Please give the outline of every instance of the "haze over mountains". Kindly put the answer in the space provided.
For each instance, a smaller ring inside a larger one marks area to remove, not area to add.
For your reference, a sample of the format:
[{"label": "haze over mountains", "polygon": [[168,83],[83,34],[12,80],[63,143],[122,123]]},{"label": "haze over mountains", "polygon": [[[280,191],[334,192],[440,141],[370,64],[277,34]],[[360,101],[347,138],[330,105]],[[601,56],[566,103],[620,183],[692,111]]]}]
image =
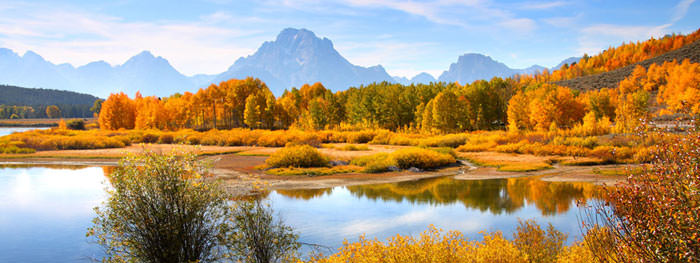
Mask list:
[{"label": "haze over mountains", "polygon": [[[77,67],[67,64],[56,65],[43,59],[40,55],[30,51],[21,56],[9,49],[0,48],[0,84],[67,90],[107,97],[110,93],[122,91],[130,95],[138,91],[145,95],[167,96],[178,92],[193,91],[210,84],[233,78],[257,77],[264,81],[275,95],[280,95],[284,89],[301,86],[306,83],[322,82],[326,87],[336,91],[359,85],[385,81],[407,84],[414,83],[427,83],[436,81],[468,83],[480,79],[489,79],[496,76],[505,77],[523,73],[530,74],[545,68],[537,65],[524,69],[513,69],[487,56],[479,54],[464,54],[436,79],[428,73],[421,73],[410,79],[403,77],[391,77],[381,65],[366,67],[354,65],[346,59],[335,49],[330,39],[318,37],[310,30],[289,28],[283,30],[274,41],[265,42],[254,54],[237,59],[225,72],[213,75],[202,74],[189,77],[182,74],[172,67],[165,58],[153,56],[149,51],[144,51],[129,59],[123,64],[113,66],[103,61],[98,61]],[[570,58],[561,63],[572,63],[579,58]]]}]

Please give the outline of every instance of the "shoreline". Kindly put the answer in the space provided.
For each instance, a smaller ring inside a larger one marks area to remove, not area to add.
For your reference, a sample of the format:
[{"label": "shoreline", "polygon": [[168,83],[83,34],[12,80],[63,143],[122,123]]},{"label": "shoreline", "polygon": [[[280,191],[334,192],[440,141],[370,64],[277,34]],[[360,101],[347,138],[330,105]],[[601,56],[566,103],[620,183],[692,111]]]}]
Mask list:
[{"label": "shoreline", "polygon": [[[556,165],[551,169],[529,172],[508,172],[498,171],[493,167],[477,167],[467,162],[461,161],[462,165],[444,168],[432,171],[416,172],[403,171],[374,174],[362,173],[339,174],[322,176],[281,176],[265,174],[254,167],[265,162],[266,156],[248,156],[231,153],[203,156],[201,158],[212,163],[211,171],[215,178],[222,179],[224,187],[233,194],[237,196],[255,194],[262,189],[271,190],[322,189],[335,187],[374,184],[395,183],[440,177],[451,176],[457,180],[479,180],[516,178],[537,176],[540,180],[550,182],[585,182],[600,185],[613,185],[624,180],[624,176],[603,175],[594,173],[594,169],[625,169],[619,165],[569,166]],[[25,165],[29,166],[36,165],[97,166],[117,166],[119,159],[114,158],[32,158],[0,159],[0,165]]]}]

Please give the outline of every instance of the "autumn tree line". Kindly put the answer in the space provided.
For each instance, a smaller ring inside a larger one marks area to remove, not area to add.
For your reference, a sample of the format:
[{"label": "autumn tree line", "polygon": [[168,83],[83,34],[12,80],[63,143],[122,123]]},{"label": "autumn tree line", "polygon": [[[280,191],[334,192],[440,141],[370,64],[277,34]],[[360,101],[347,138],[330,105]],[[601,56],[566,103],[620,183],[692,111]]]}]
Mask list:
[{"label": "autumn tree line", "polygon": [[405,85],[385,82],[356,87],[334,93],[319,83],[285,91],[281,97],[276,98],[262,81],[253,78],[228,80],[193,93],[176,94],[167,98],[144,97],[137,93],[133,99],[122,93],[113,94],[103,103],[99,116],[100,127],[104,129],[153,129],[174,130],[187,128],[200,130],[237,128],[242,127],[257,129],[285,129],[290,127],[311,130],[345,128],[375,128],[440,134],[467,131],[501,129],[507,127],[512,130],[539,130],[572,128],[583,121],[587,114],[595,121],[614,122],[616,132],[631,132],[651,117],[653,108],[662,107],[661,113],[682,112],[696,114],[700,113],[700,64],[685,61],[651,65],[648,69],[640,66],[616,88],[581,92],[564,87],[545,83],[534,83],[523,85],[515,79],[494,78],[489,81],[477,81],[470,84],[440,83]]},{"label": "autumn tree line", "polygon": [[256,78],[234,79],[211,85],[194,93],[176,94],[166,98],[144,97],[138,93],[132,99],[123,93],[113,94],[102,104],[98,114],[101,129],[156,129],[167,130],[190,129],[200,130],[241,128],[262,129],[280,129],[295,128],[307,130],[380,128],[388,130],[440,134],[479,130],[507,129],[512,130],[542,130],[613,126],[615,132],[624,133],[632,132],[656,114],[681,113],[693,115],[700,114],[700,67],[697,63],[675,61],[652,65],[647,68],[638,65],[631,75],[619,83],[618,87],[587,91],[572,90],[566,87],[554,85],[552,81],[610,70],[679,48],[700,38],[700,30],[688,35],[676,35],[629,44],[607,50],[593,57],[586,56],[575,65],[566,65],[553,73],[546,72],[531,76],[518,76],[477,81],[463,85],[456,83],[437,83],[404,85],[386,82],[363,85],[334,93],[319,83],[286,90],[280,97],[275,97],[264,82]]}]

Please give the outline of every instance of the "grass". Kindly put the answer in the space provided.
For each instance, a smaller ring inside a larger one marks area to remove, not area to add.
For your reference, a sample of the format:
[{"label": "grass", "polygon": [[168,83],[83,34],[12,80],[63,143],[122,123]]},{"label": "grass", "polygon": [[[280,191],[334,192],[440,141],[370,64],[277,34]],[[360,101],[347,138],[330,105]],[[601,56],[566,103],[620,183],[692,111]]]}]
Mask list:
[{"label": "grass", "polygon": [[451,148],[446,149],[442,148],[433,149],[427,148],[404,148],[391,153],[379,153],[371,155],[357,157],[351,160],[351,164],[364,167],[364,172],[371,173],[376,173],[389,171],[391,166],[401,169],[408,169],[412,167],[423,169],[433,169],[446,166],[456,162]]},{"label": "grass", "polygon": [[580,158],[572,159],[558,160],[560,165],[571,166],[587,166],[600,165],[607,164],[610,162],[601,159],[589,157],[578,157]]},{"label": "grass", "polygon": [[269,156],[272,154],[265,153],[247,152],[236,152],[236,155],[241,156]]},{"label": "grass", "polygon": [[341,151],[370,151],[370,148],[366,145],[358,145],[352,144],[340,145],[326,144],[322,144],[321,147],[323,148],[336,150]]},{"label": "grass", "polygon": [[594,168],[593,171],[594,174],[609,176],[626,176],[630,174],[637,174],[643,172],[642,168],[638,167],[633,168],[625,167],[623,168],[610,168],[608,169]]},{"label": "grass", "polygon": [[[186,129],[175,131],[149,130],[120,130],[116,131],[96,130],[79,131],[60,129],[50,129],[39,131],[29,131],[10,135],[0,138],[0,152],[11,154],[23,154],[32,150],[39,151],[86,149],[123,148],[135,143],[152,143],[221,146],[254,146],[259,148],[255,151],[238,153],[243,156],[267,156],[272,154],[269,147],[282,147],[286,145],[308,145],[325,148],[321,152],[334,158],[347,159],[376,152],[382,152],[381,147],[371,147],[364,143],[389,147],[415,146],[424,147],[442,147],[437,150],[454,155],[453,150],[463,153],[496,152],[540,156],[548,158],[573,156],[590,158],[585,161],[568,159],[559,163],[566,165],[591,165],[609,163],[640,163],[649,162],[653,157],[653,147],[671,136],[649,136],[642,138],[635,135],[616,135],[588,136],[578,135],[568,130],[511,132],[501,131],[485,131],[440,135],[393,132],[386,130],[337,131],[333,130],[316,131],[286,130],[251,130],[247,129],[213,130],[202,132]],[[370,170],[382,170],[381,166],[387,167],[388,163],[375,162]],[[501,166],[504,164],[492,164],[492,166]]]},{"label": "grass", "polygon": [[549,164],[545,163],[521,163],[517,164],[506,164],[498,167],[497,171],[514,172],[524,172],[537,171],[546,169],[550,169],[553,167]]},{"label": "grass", "polygon": [[266,171],[266,173],[275,175],[284,176],[299,176],[303,175],[312,176],[318,176],[338,174],[353,173],[362,172],[363,168],[358,166],[350,165],[345,166],[323,167],[297,168],[293,167],[280,168],[276,168],[272,169]]},{"label": "grass", "polygon": [[459,156],[479,166],[492,167],[496,167],[498,171],[513,172],[526,172],[542,170],[551,168],[552,159],[545,157],[531,155],[513,154],[493,152],[482,152],[478,153],[461,153]]}]

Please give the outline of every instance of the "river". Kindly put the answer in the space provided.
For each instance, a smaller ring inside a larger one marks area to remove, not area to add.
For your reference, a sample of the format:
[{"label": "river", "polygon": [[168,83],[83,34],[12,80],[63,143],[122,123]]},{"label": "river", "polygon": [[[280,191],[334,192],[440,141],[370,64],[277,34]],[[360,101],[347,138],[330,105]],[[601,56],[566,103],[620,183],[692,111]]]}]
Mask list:
[{"label": "river", "polygon": [[[269,193],[265,198],[284,221],[295,229],[300,236],[300,241],[336,248],[346,239],[354,242],[361,234],[382,240],[397,234],[417,235],[431,225],[447,230],[460,230],[469,238],[480,238],[480,231],[502,231],[506,237],[511,237],[519,219],[532,219],[544,226],[550,222],[559,230],[569,234],[569,242],[580,237],[576,200],[591,200],[597,187],[586,183],[545,182],[535,178],[521,178],[466,181],[443,177],[406,182],[309,190],[280,190]],[[15,167],[0,168],[0,262],[70,262],[101,258],[101,249],[85,237],[86,229],[95,215],[93,210],[105,197],[105,171],[99,167]]]}]

